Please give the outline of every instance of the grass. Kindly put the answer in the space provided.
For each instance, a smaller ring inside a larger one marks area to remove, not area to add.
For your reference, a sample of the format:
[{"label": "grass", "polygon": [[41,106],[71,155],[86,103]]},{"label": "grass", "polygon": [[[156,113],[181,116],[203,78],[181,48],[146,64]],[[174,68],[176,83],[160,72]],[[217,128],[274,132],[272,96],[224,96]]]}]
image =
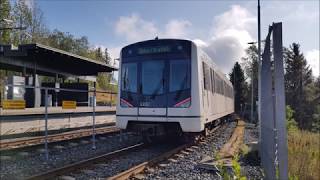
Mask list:
[{"label": "grass", "polygon": [[310,180],[320,180],[320,133],[314,133],[306,131],[298,130],[288,130],[288,157],[289,179]]}]

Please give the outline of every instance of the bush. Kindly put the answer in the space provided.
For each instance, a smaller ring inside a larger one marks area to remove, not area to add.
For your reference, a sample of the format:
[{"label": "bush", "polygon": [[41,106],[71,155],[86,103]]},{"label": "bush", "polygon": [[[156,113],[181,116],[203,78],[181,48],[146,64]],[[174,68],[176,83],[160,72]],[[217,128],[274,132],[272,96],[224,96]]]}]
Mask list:
[{"label": "bush", "polygon": [[298,129],[298,125],[294,118],[293,119],[294,111],[288,104],[286,107],[286,116],[287,124],[286,122],[288,132],[289,131],[293,131]]}]

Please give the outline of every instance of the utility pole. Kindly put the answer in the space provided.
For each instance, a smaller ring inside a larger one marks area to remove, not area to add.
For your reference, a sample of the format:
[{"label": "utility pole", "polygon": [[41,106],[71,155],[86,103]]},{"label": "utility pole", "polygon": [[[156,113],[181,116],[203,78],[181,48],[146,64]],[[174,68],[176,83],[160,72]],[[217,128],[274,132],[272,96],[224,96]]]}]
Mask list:
[{"label": "utility pole", "polygon": [[257,16],[258,20],[258,119],[259,135],[259,143],[261,140],[261,114],[260,116],[261,110],[261,77],[261,44],[261,30],[260,23],[261,25],[260,18],[260,0],[258,0],[258,5],[257,9],[258,17]]},{"label": "utility pole", "polygon": [[253,94],[254,89],[254,78],[253,80],[254,76],[253,69],[254,71],[253,67],[253,63],[254,63],[252,60],[252,64],[251,77],[251,116],[250,121],[252,124],[253,120],[253,115],[254,101],[254,97],[253,99],[254,93]]}]

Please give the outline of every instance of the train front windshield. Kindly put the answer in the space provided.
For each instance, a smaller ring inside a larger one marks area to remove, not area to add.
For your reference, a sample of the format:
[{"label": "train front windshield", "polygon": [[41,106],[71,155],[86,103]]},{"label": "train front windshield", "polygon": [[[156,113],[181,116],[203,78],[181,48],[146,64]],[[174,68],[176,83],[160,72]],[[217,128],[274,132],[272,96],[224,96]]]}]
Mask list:
[{"label": "train front windshield", "polygon": [[143,107],[162,108],[166,107],[185,108],[190,106],[191,102],[191,44],[169,43],[162,44],[161,40],[157,40],[157,44],[143,44],[144,46],[127,47],[122,50],[121,81],[120,103],[122,107]]}]

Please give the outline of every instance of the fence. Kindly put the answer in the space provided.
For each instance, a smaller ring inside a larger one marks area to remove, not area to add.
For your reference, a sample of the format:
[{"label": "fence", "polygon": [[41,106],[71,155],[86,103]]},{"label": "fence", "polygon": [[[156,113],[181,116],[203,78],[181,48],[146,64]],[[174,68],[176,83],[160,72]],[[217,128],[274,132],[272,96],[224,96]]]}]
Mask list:
[{"label": "fence", "polygon": [[[45,141],[44,144],[46,159],[49,159],[48,146],[48,136],[59,133],[83,129],[83,128],[92,130],[92,149],[96,149],[96,127],[109,125],[114,122],[114,115],[117,93],[102,91],[98,91],[94,88],[90,90],[82,90],[48,87],[42,87],[22,85],[14,85],[10,84],[5,86],[7,90],[11,88],[15,91],[21,90],[28,91],[38,92],[38,95],[34,93],[33,103],[41,107],[31,108],[25,108],[26,104],[30,103],[21,96],[20,100],[15,100],[11,98],[2,100],[1,117],[1,132],[2,139],[7,139],[19,137],[34,136],[44,136]],[[76,96],[80,94],[87,96],[87,101],[76,100],[69,94],[72,94]],[[65,92],[66,96],[60,97],[57,96],[53,99],[54,94],[58,92]],[[41,101],[34,97],[39,95],[40,91]],[[29,117],[25,117],[26,114]]]},{"label": "fence", "polygon": [[[283,51],[282,53],[282,23],[273,23],[273,25],[269,27],[269,31],[266,38],[266,42],[262,58],[260,75],[261,81],[259,88],[261,93],[259,94],[261,102],[260,105],[260,133],[260,146],[261,162],[265,175],[266,179],[288,179],[288,166],[287,137],[285,114],[285,105],[284,82]],[[270,53],[271,35],[272,33],[272,44],[273,54]],[[273,57],[273,62],[271,61],[271,57]]]}]

